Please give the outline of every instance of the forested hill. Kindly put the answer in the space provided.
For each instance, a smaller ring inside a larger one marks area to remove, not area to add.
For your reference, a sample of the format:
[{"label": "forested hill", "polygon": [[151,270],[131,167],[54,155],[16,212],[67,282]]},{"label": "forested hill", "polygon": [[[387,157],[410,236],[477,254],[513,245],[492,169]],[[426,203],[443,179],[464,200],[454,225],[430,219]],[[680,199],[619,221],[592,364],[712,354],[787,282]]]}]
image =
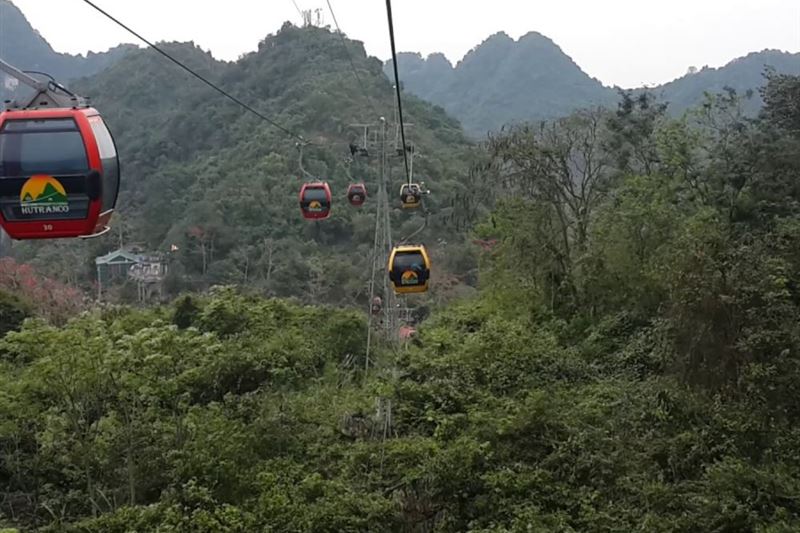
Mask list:
[{"label": "forested hill", "polygon": [[[433,54],[425,58],[415,53],[399,54],[398,63],[405,90],[442,107],[461,121],[469,134],[477,138],[508,124],[562,117],[577,109],[598,105],[615,106],[618,100],[617,91],[590,77],[550,39],[533,31],[515,41],[503,32],[493,35],[466,55],[455,67],[441,54]],[[746,106],[750,114],[755,114],[762,105],[758,90],[764,83],[763,73],[766,67],[774,67],[779,73],[800,74],[800,54],[792,54],[766,49],[735,60],[720,68],[704,68],[664,85],[650,88],[662,101],[670,104],[669,112],[675,116],[702,102],[706,92],[714,94],[729,87],[741,94],[754,94]],[[390,74],[391,62],[386,62],[385,71]]]},{"label": "forested hill", "polygon": [[[87,242],[24,243],[14,251],[57,277],[80,271],[78,282],[89,286],[93,258],[125,241],[172,253],[168,292],[197,289],[160,306],[97,304],[5,257],[0,263],[0,531],[49,533],[452,532],[800,532],[800,108],[800,77],[769,73],[761,114],[745,114],[747,102],[726,91],[675,119],[648,94],[623,94],[618,107],[581,110],[553,121],[509,127],[481,145],[471,145],[446,112],[407,95],[404,100],[418,154],[414,169],[430,185],[429,215],[392,212],[395,243],[418,230],[433,252],[432,294],[408,297],[410,306],[433,308],[408,342],[348,305],[365,308],[375,213],[343,206],[344,184],[362,178],[374,188],[375,159],[347,163],[348,144],[361,134],[348,125],[393,113],[392,88],[378,60],[367,57],[360,43],[345,40],[362,83],[355,79],[339,36],[325,29],[286,26],[237,63],[221,63],[191,44],[164,44],[170,54],[313,143],[304,153],[305,169],[332,182],[336,199],[333,218],[317,225],[301,221],[296,199],[302,177],[295,140],[228,102],[151,50],[133,51],[105,71],[74,83],[76,91],[92,96],[118,138],[125,183],[112,235]],[[401,162],[394,159],[392,183],[399,186]],[[301,303],[264,296],[299,296]]]},{"label": "forested hill", "polygon": [[[30,308],[0,291],[0,517],[0,530],[74,533],[427,532],[744,532],[779,533],[800,531],[800,190],[800,108],[800,77],[772,76],[764,94],[766,105],[759,118],[747,118],[734,95],[713,96],[687,116],[674,120],[647,96],[626,96],[617,111],[588,110],[543,125],[511,127],[485,145],[485,163],[467,176],[471,192],[492,214],[473,218],[469,227],[482,244],[479,294],[433,312],[410,342],[400,345],[367,326],[364,313],[321,306],[304,306],[221,287],[154,307],[107,306],[69,315],[69,322],[30,317]],[[224,70],[189,47],[169,48],[243,92],[242,72]],[[302,44],[312,65],[330,36],[287,28],[274,38]],[[227,163],[210,168],[202,151],[188,166],[211,192],[226,175]],[[237,207],[253,211],[265,204],[247,200],[265,179],[260,173],[240,192],[231,192]],[[188,191],[174,209],[179,220],[203,192],[185,175]],[[329,248],[319,255],[310,240],[295,237],[293,246],[327,261],[336,256]],[[0,283],[26,290],[29,279],[11,276],[0,260]],[[208,105],[207,117],[254,129]],[[154,167],[164,177],[181,176],[179,167]],[[281,153],[263,162],[282,174]],[[315,87],[295,74],[298,95]],[[167,115],[179,127],[202,127],[199,123]],[[302,273],[283,280],[298,285],[315,278]],[[339,114],[330,110],[312,118],[325,124]],[[294,62],[297,58],[283,42],[274,46]],[[249,177],[260,169],[236,169]],[[246,142],[245,153],[262,148]]]},{"label": "forested hill", "polygon": [[[65,81],[96,73],[117,60],[128,51],[137,47],[131,45],[121,45],[103,53],[90,53],[85,56],[79,56],[55,52],[45,39],[34,29],[21,11],[9,0],[0,0],[0,58],[25,70],[45,72],[61,81]],[[73,23],[74,31],[91,31],[82,23]],[[6,78],[4,74],[0,74],[0,83]],[[0,91],[3,91],[3,83],[0,84]]]},{"label": "forested hill", "polygon": [[705,67],[673,81],[651,89],[661,100],[670,104],[670,111],[674,114],[680,113],[702,101],[705,93],[719,93],[729,88],[733,89],[739,94],[745,96],[752,92],[752,97],[748,98],[745,105],[751,115],[755,115],[763,104],[758,90],[765,84],[764,73],[766,69],[772,68],[779,73],[800,75],[800,54],[794,54],[773,50],[751,53],[744,57],[738,58],[719,68]]},{"label": "forested hill", "polygon": [[[190,43],[164,45],[167,51],[257,110],[313,143],[303,153],[305,171],[331,183],[335,200],[331,219],[313,224],[301,218],[296,194],[306,178],[300,168],[297,140],[243,110],[151,50],[133,51],[99,74],[71,85],[77,92],[91,96],[115,135],[122,161],[123,184],[111,235],[91,243],[49,246],[30,242],[16,247],[17,256],[43,266],[54,276],[81,263],[85,283],[91,282],[94,257],[114,249],[120,242],[141,244],[146,250],[165,251],[179,247],[171,256],[170,295],[184,289],[201,289],[215,283],[243,283],[266,293],[343,304],[364,301],[374,229],[374,201],[357,210],[346,203],[344,190],[352,180],[364,180],[373,194],[377,187],[377,145],[373,145],[372,157],[350,162],[349,142],[361,139],[362,130],[349,125],[372,122],[376,134],[379,115],[393,121],[394,107],[392,84],[383,75],[381,61],[367,56],[361,43],[345,40],[361,82],[355,78],[340,36],[322,28],[298,28],[287,23],[277,34],[267,37],[255,52],[234,63],[220,62]],[[441,238],[456,247],[459,241],[444,224],[452,195],[459,190],[459,177],[466,172],[469,148],[458,122],[427,103],[410,97],[405,104],[409,122],[416,124],[407,137],[420,148],[414,171],[435,192],[426,201],[431,215],[423,238],[459,266],[457,285],[464,280],[470,265],[434,245]],[[395,239],[412,234],[425,223],[424,212],[400,212],[396,198],[400,185],[402,159],[393,158],[391,188]],[[395,129],[388,130],[391,151],[394,147]]]}]

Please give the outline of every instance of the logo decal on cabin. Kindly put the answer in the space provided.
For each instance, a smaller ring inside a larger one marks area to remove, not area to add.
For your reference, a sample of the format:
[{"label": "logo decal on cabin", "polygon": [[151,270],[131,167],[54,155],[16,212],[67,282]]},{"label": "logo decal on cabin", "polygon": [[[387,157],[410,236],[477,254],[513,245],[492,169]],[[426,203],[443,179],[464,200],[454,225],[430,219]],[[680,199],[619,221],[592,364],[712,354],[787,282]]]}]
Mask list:
[{"label": "logo decal on cabin", "polygon": [[69,207],[67,195],[63,186],[58,180],[51,176],[45,175],[34,175],[25,182],[20,193],[21,213],[25,215],[53,214],[57,213],[61,214],[69,212]]},{"label": "logo decal on cabin", "polygon": [[322,203],[316,200],[312,200],[309,204],[309,210],[315,211],[319,211],[322,210]]},{"label": "logo decal on cabin", "polygon": [[402,273],[401,280],[401,285],[414,285],[418,284],[419,280],[419,276],[414,270],[408,270]]}]

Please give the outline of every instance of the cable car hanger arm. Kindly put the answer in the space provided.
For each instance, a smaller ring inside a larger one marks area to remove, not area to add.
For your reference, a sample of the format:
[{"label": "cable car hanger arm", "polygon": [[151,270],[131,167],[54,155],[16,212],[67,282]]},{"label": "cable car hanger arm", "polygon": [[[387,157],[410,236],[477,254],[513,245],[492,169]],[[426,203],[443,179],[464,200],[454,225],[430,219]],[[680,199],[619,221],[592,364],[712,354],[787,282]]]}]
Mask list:
[{"label": "cable car hanger arm", "polygon": [[38,80],[34,78],[10,64],[0,59],[0,70],[38,91],[47,91],[49,84]]},{"label": "cable car hanger arm", "polygon": [[85,100],[81,97],[75,95],[59,84],[54,81],[42,81],[38,80],[27,73],[0,59],[0,71],[4,72],[24,84],[34,89],[36,93],[31,100],[21,107],[26,108],[43,106],[52,107],[66,107],[70,108],[86,106]]}]

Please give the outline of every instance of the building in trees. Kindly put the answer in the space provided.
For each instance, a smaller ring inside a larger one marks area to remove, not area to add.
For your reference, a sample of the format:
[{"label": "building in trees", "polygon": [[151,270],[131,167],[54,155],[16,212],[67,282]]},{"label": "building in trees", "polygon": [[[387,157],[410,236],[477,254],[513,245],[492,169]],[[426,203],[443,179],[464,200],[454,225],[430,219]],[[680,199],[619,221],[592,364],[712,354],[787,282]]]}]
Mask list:
[{"label": "building in trees", "polygon": [[102,299],[103,288],[112,285],[132,281],[137,285],[137,297],[139,302],[149,301],[157,292],[160,297],[163,292],[163,282],[168,270],[166,262],[161,254],[146,254],[136,250],[118,249],[96,259],[98,290],[98,299]]}]

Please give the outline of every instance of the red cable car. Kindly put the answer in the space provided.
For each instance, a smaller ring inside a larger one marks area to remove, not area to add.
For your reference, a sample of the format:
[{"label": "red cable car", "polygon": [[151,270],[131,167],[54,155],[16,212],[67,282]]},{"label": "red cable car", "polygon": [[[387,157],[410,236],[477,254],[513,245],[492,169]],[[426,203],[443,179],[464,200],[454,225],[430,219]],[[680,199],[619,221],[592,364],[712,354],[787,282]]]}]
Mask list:
[{"label": "red cable car", "polygon": [[364,204],[367,197],[367,190],[364,183],[356,183],[354,184],[350,184],[347,190],[347,198],[350,204],[357,207],[361,206]]},{"label": "red cable car", "polygon": [[304,184],[301,189],[299,197],[301,211],[305,219],[315,220],[326,219],[330,214],[332,197],[329,185],[325,182],[314,182]]},{"label": "red cable car", "polygon": [[110,229],[108,225],[116,204],[120,181],[119,161],[114,140],[98,112],[87,104],[86,100],[70,91],[45,74],[49,80],[42,81],[0,59],[0,70],[35,90],[35,95],[23,105],[8,101],[6,110],[0,113],[0,225],[14,239],[88,237],[101,235]]},{"label": "red cable car", "polygon": [[0,113],[0,224],[13,239],[63,238],[99,235],[109,230],[108,225],[116,204],[120,180],[119,162],[113,138],[98,112],[90,107],[77,108],[63,108],[8,110]]}]

